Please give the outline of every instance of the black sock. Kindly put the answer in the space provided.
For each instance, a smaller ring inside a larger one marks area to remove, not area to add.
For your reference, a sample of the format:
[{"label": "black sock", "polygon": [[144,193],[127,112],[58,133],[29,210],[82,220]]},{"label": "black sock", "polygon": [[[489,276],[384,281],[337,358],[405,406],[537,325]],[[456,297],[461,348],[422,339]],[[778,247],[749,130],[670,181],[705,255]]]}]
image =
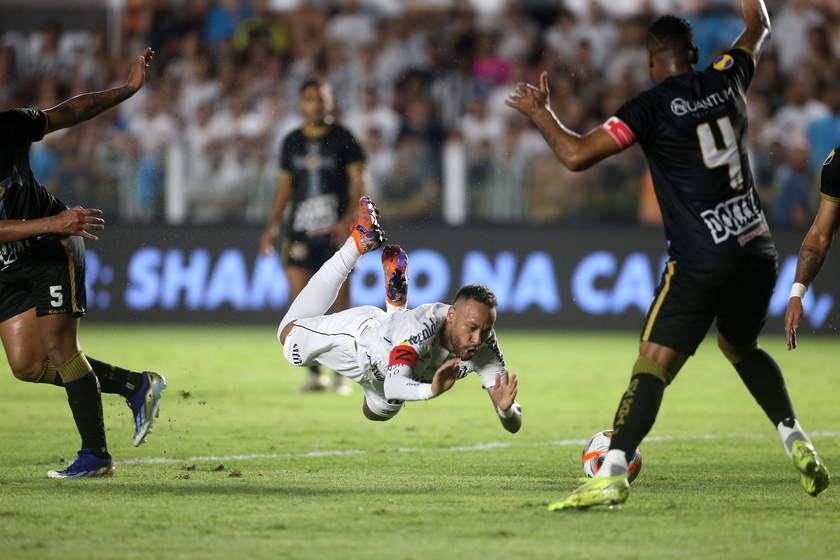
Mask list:
[{"label": "black sock", "polygon": [[108,458],[102,405],[100,392],[96,376],[91,371],[86,376],[68,383],[64,386],[68,397],[68,401],[78,430],[82,440],[82,449],[90,449],[93,454],[100,458]]},{"label": "black sock", "polygon": [[782,373],[774,359],[761,348],[756,348],[741,361],[733,365],[751,394],[762,408],[775,427],[786,418],[795,418],[795,416]]},{"label": "black sock", "polygon": [[140,388],[144,382],[142,373],[135,372],[102,362],[88,356],[86,356],[100,384],[102,393],[115,394],[119,394],[125,398],[129,398],[135,394]]},{"label": "black sock", "polygon": [[623,396],[613,422],[613,435],[609,449],[620,449],[624,451],[629,463],[632,459],[636,449],[653,426],[661,403],[666,385],[664,381],[652,374],[636,373],[631,378],[630,384]]}]

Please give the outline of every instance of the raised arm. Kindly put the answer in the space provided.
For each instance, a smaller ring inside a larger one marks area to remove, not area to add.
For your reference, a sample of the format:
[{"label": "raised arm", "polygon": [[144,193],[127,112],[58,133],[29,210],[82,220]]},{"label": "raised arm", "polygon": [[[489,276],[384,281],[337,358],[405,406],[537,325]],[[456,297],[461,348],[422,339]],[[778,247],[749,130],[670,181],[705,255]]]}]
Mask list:
[{"label": "raised arm", "polygon": [[796,348],[796,330],[799,326],[804,312],[802,300],[807,289],[817,276],[823,265],[830,249],[834,237],[840,227],[840,203],[823,199],[820,204],[817,215],[802,244],[798,258],[793,288],[785,317],[785,330],[787,338],[788,351]]},{"label": "raised arm", "polygon": [[732,46],[745,48],[752,52],[753,56],[758,59],[763,48],[771,33],[771,26],[769,16],[763,0],[743,0],[742,7],[743,14],[746,26],[745,29]]},{"label": "raised arm", "polygon": [[516,375],[510,374],[506,369],[504,372],[496,374],[495,385],[488,389],[488,393],[494,406],[496,412],[504,428],[509,432],[514,433],[518,432],[522,424],[521,407],[515,400],[518,390],[517,386],[518,382]]},{"label": "raised arm", "polygon": [[142,86],[145,80],[145,70],[155,55],[151,48],[147,48],[139,56],[131,68],[128,79],[124,85],[104,91],[82,94],[65,101],[58,105],[45,111],[48,121],[46,127],[45,134],[61,129],[70,127],[85,121],[126,100],[136,93]]},{"label": "raised arm", "polygon": [[543,72],[540,77],[540,84],[538,88],[526,83],[517,84],[516,89],[505,102],[508,106],[516,109],[529,118],[536,126],[557,158],[571,171],[579,171],[587,169],[599,161],[621,151],[620,147],[610,135],[598,128],[584,135],[572,131],[562,124],[550,108],[549,99],[549,90],[547,72]]}]

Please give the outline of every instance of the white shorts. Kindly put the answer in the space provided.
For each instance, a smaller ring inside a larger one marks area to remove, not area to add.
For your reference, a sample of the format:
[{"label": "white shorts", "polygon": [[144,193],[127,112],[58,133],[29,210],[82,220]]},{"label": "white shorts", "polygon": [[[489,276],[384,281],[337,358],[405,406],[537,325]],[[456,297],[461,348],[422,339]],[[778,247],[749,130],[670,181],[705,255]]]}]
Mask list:
[{"label": "white shorts", "polygon": [[296,320],[293,328],[287,336],[283,351],[285,357],[292,365],[301,366],[322,365],[357,383],[362,387],[368,407],[376,415],[389,418],[397,414],[404,406],[404,401],[389,401],[385,398],[384,387],[384,380],[377,379],[364,351],[360,351],[357,340],[368,334],[370,323],[385,317],[385,311],[371,306],[361,306],[329,315]]}]

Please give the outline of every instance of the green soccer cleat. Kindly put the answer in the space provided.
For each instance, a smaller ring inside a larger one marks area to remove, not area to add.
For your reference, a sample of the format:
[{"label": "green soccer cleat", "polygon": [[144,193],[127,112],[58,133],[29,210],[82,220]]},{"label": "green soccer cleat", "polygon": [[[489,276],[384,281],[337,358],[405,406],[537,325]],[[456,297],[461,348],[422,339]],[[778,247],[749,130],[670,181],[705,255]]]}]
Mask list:
[{"label": "green soccer cleat", "polygon": [[816,497],[830,485],[830,476],[829,471],[816,452],[811,444],[802,440],[798,440],[793,443],[791,451],[791,455],[795,466],[800,473],[801,484],[805,491],[812,496]]},{"label": "green soccer cleat", "polygon": [[569,494],[561,497],[548,506],[548,511],[554,511],[566,509],[586,509],[593,506],[607,506],[611,508],[623,504],[629,497],[629,485],[626,474],[609,477],[602,477],[596,476]]}]

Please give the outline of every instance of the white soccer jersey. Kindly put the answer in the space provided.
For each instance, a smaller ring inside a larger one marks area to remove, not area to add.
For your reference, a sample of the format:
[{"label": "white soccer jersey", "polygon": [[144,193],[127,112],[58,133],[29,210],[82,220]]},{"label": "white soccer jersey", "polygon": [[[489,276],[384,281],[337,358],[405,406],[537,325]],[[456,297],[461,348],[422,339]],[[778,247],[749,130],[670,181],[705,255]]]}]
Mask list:
[{"label": "white soccer jersey", "polygon": [[[380,381],[384,380],[392,349],[398,345],[409,345],[419,356],[412,372],[412,380],[430,384],[437,369],[445,362],[456,356],[440,345],[437,335],[445,322],[450,305],[442,303],[423,304],[415,309],[397,310],[381,317],[364,336],[360,336],[358,342],[360,358],[364,357],[366,362],[372,365],[370,374]],[[490,335],[470,360],[461,362],[459,379],[474,371],[481,377],[483,388],[487,389],[495,385],[495,374],[505,371],[505,361],[496,341],[495,330]]]}]

